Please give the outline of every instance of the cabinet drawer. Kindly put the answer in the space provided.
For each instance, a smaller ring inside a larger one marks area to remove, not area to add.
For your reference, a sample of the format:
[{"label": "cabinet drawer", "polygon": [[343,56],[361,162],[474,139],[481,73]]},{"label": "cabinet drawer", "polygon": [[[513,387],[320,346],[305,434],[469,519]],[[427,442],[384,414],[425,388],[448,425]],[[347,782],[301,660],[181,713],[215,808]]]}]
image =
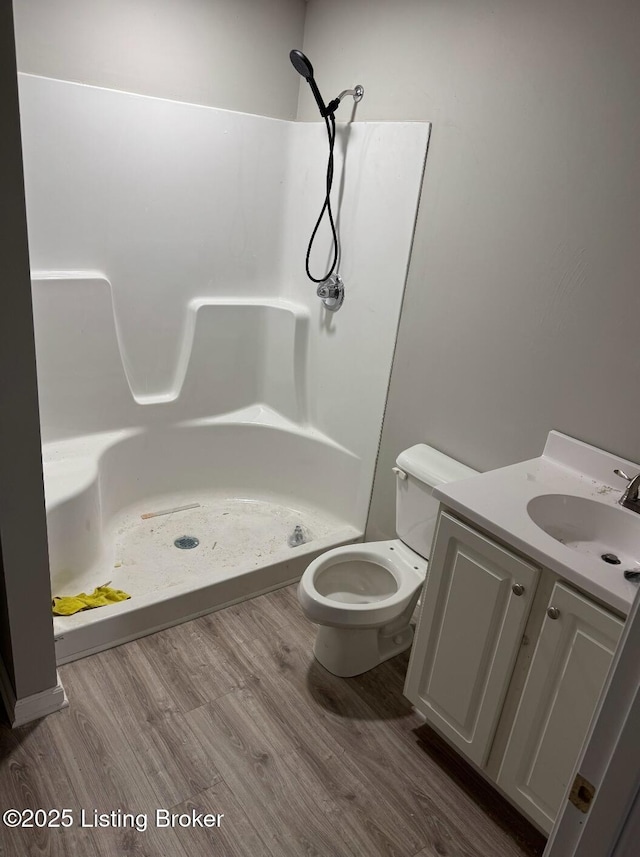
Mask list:
[{"label": "cabinet drawer", "polygon": [[422,599],[422,607],[408,671],[405,694],[428,720],[467,757],[480,766],[485,764],[522,637],[539,575],[538,568],[443,512],[440,516]]}]

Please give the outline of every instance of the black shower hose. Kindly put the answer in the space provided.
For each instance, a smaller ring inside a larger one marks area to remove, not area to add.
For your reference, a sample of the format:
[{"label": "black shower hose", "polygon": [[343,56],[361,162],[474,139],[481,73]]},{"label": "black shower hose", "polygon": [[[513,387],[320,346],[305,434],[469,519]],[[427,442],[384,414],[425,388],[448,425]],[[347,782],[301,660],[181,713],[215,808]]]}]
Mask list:
[{"label": "black shower hose", "polygon": [[[334,164],[334,147],[336,131],[334,113],[324,117],[327,130],[329,145],[329,152],[326,177],[326,196],[320,213],[311,235],[306,255],[306,272],[309,279],[315,283],[321,283],[327,280],[334,271],[338,261],[339,246],[337,233],[332,210],[330,196],[333,182]],[[314,277],[310,270],[310,256],[315,238],[324,216],[327,211],[331,229],[333,248],[333,261],[328,271],[320,278]]]}]

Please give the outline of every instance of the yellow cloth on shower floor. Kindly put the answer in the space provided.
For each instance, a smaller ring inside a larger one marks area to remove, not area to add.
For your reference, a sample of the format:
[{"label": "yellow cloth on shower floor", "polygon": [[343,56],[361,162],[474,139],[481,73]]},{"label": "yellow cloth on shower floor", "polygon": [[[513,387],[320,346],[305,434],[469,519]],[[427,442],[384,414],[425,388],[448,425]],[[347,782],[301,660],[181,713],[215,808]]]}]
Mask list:
[{"label": "yellow cloth on shower floor", "polygon": [[52,610],[54,615],[66,616],[74,614],[83,610],[105,606],[125,600],[132,596],[121,590],[114,589],[109,586],[110,581],[98,587],[88,596],[85,592],[75,596],[68,596],[54,597],[52,601]]}]

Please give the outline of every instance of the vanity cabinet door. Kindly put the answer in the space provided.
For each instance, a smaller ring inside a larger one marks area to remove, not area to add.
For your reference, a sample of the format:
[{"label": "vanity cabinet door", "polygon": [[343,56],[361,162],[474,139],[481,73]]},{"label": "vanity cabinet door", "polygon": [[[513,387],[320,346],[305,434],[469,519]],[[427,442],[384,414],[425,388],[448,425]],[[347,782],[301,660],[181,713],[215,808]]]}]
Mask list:
[{"label": "vanity cabinet door", "polygon": [[553,590],[497,779],[498,784],[506,794],[546,831],[550,831],[570,781],[623,626],[622,620],[560,582]]},{"label": "vanity cabinet door", "polygon": [[523,634],[539,574],[539,569],[443,512],[440,516],[422,599],[422,605],[406,681],[405,694],[428,721],[467,757],[480,766],[485,764]]}]

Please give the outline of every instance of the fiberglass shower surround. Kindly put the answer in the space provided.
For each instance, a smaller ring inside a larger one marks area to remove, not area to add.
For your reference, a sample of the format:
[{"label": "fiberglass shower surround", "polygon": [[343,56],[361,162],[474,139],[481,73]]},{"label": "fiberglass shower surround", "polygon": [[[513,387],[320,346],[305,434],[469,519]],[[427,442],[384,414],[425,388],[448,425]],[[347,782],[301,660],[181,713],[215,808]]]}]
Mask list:
[{"label": "fiberglass shower surround", "polygon": [[[297,580],[315,555],[363,535],[428,136],[429,126],[421,123],[350,123],[347,153],[336,145],[335,176],[344,179],[341,270],[349,282],[349,302],[330,320],[301,272],[304,246],[324,184],[315,167],[327,153],[322,124],[281,121],[20,74],[20,96],[46,495],[53,595],[71,595],[106,582],[133,595],[127,602],[54,619],[57,658],[61,663]],[[180,551],[174,542],[185,536],[199,540],[195,548]],[[193,508],[151,519],[142,515],[180,506]],[[298,525],[306,536],[303,544],[288,544]],[[328,243],[319,237],[318,252],[329,252]]]}]

